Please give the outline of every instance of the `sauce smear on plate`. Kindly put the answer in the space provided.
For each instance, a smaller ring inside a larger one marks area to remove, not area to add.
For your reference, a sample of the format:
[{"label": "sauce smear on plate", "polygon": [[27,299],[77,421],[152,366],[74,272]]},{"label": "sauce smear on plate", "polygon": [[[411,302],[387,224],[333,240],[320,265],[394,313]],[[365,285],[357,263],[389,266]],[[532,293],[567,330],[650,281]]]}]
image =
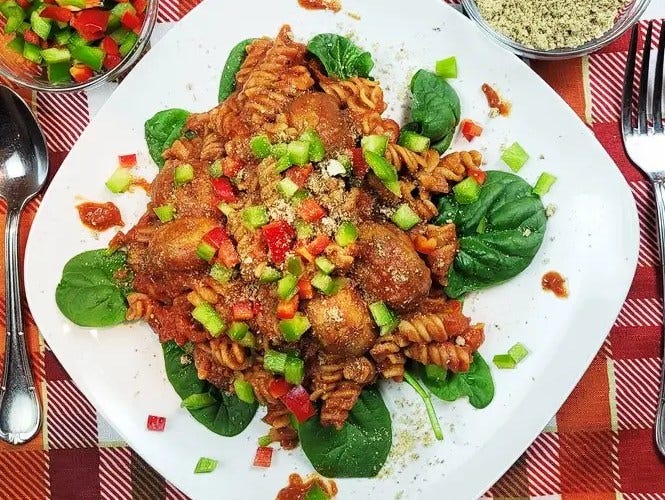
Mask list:
[{"label": "sauce smear on plate", "polygon": [[569,294],[568,295],[568,290],[566,280],[561,274],[555,271],[549,271],[543,275],[541,282],[543,290],[550,291],[554,293],[558,298],[567,298]]},{"label": "sauce smear on plate", "polygon": [[510,112],[511,106],[509,102],[503,100],[496,91],[496,90],[486,83],[484,83],[481,88],[486,97],[488,104],[490,108],[498,110],[498,113],[502,116],[508,116]]},{"label": "sauce smear on plate", "polygon": [[288,485],[279,491],[275,500],[305,500],[310,489],[314,488],[318,488],[327,494],[330,499],[337,494],[337,487],[335,482],[331,480],[326,481],[319,477],[315,476],[311,476],[305,480],[299,475],[294,473],[289,476],[289,481]]},{"label": "sauce smear on plate", "polygon": [[76,206],[81,222],[88,227],[97,231],[103,231],[115,226],[124,226],[120,212],[116,205],[111,202],[102,203],[86,202]]},{"label": "sauce smear on plate", "polygon": [[299,5],[305,9],[316,10],[330,10],[334,12],[339,12],[341,9],[341,3],[337,0],[298,0]]}]

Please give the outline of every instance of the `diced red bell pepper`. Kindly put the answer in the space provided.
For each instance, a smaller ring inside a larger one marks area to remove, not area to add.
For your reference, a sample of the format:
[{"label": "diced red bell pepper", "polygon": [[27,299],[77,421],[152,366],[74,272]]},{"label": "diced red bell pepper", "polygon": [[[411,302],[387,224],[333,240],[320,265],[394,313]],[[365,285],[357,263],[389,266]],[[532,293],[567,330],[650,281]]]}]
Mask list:
[{"label": "diced red bell pepper", "polygon": [[460,125],[460,132],[468,141],[472,141],[476,137],[480,136],[483,132],[483,128],[479,125],[469,119],[463,119]]},{"label": "diced red bell pepper", "polygon": [[217,256],[217,261],[229,269],[234,267],[240,263],[240,258],[234,244],[230,239],[227,239],[220,244]]},{"label": "diced red bell pepper", "polygon": [[118,43],[114,39],[109,36],[105,36],[102,40],[100,44],[100,48],[104,50],[107,55],[111,54],[112,55],[120,55]]},{"label": "diced red bell pepper", "polygon": [[300,244],[295,248],[295,252],[298,256],[299,255],[309,262],[313,262],[315,258],[309,251],[304,244]]},{"label": "diced red bell pepper", "polygon": [[[30,5],[31,5],[29,0],[16,0],[16,2],[22,9],[26,9],[30,7]],[[41,17],[41,12],[40,15]]]},{"label": "diced red bell pepper", "polygon": [[166,418],[161,416],[148,415],[147,422],[147,429],[151,431],[157,431],[159,432],[164,431],[166,423]]},{"label": "diced red bell pepper", "polygon": [[220,178],[212,179],[212,183],[214,191],[217,197],[223,201],[230,203],[237,201],[237,197],[234,191],[233,186],[229,178],[225,177]]},{"label": "diced red bell pepper", "polygon": [[306,245],[306,249],[310,252],[309,253],[315,256],[320,255],[327,247],[331,242],[330,238],[326,235],[319,235],[313,239],[310,243]]},{"label": "diced red bell pepper", "polygon": [[284,220],[279,219],[261,227],[261,231],[264,239],[269,249],[270,257],[273,262],[278,264],[283,262],[287,253],[291,250],[296,235],[294,230],[290,224]]},{"label": "diced red bell pepper", "polygon": [[147,0],[134,0],[133,4],[136,11],[139,15],[144,13],[146,11],[147,5]]},{"label": "diced red bell pepper", "polygon": [[228,240],[229,238],[228,234],[224,228],[220,227],[215,227],[203,236],[203,241],[209,244],[215,248],[215,249],[219,249],[223,242]]},{"label": "diced red bell pepper", "polygon": [[434,238],[428,238],[422,235],[417,235],[413,240],[414,247],[416,251],[422,254],[429,254],[433,252],[437,247],[437,240]]},{"label": "diced red bell pepper", "polygon": [[254,313],[252,303],[248,301],[240,301],[232,304],[232,317],[234,321],[243,321],[250,320],[254,318]]},{"label": "diced red bell pepper", "polygon": [[140,35],[145,18],[145,13],[143,14],[139,14],[138,17],[139,22],[137,26],[132,30],[135,34]]},{"label": "diced red bell pepper", "polygon": [[141,23],[140,19],[136,13],[128,10],[121,16],[121,24],[129,30],[133,30],[138,27]]},{"label": "diced red bell pepper", "polygon": [[28,29],[23,32],[23,35],[25,42],[35,45],[39,45],[40,43],[40,37],[33,31],[29,29]]},{"label": "diced red bell pepper", "polygon": [[478,168],[471,168],[467,170],[467,175],[470,177],[474,178],[480,185],[484,184],[485,181],[487,176],[486,172]]},{"label": "diced red bell pepper", "polygon": [[292,387],[285,379],[281,378],[273,378],[268,385],[268,391],[272,397],[278,399],[285,395]]},{"label": "diced red bell pepper", "polygon": [[74,64],[70,69],[70,73],[73,78],[77,83],[81,83],[85,82],[90,79],[93,75],[93,70],[87,66],[80,64]]},{"label": "diced red bell pepper", "polygon": [[107,27],[110,13],[102,9],[94,8],[83,10],[75,14],[72,19],[70,25],[87,41],[92,41],[104,38]]},{"label": "diced red bell pepper", "polygon": [[298,167],[293,167],[287,170],[286,175],[288,178],[301,188],[305,185],[307,181],[313,170],[313,167],[311,163],[306,164],[306,165]]},{"label": "diced red bell pepper", "polygon": [[222,161],[222,170],[224,175],[230,178],[234,177],[245,167],[244,163],[240,160],[234,157],[225,157]]},{"label": "diced red bell pepper", "polygon": [[127,155],[119,155],[118,159],[119,161],[119,166],[125,168],[131,168],[136,166],[137,164],[137,155],[135,154],[129,154]]},{"label": "diced red bell pepper", "polygon": [[298,213],[302,219],[308,222],[315,222],[319,220],[325,216],[327,212],[315,199],[310,197],[302,201],[298,209]]},{"label": "diced red bell pepper", "polygon": [[365,160],[363,152],[361,148],[353,148],[352,153],[352,164],[354,175],[361,178],[367,174],[369,170],[369,166]]},{"label": "diced red bell pepper", "polygon": [[110,70],[118,66],[122,60],[121,56],[117,55],[110,54],[106,54],[103,63],[103,67],[108,70]]},{"label": "diced red bell pepper", "polygon": [[280,300],[277,306],[276,316],[280,319],[292,319],[295,315],[298,310],[299,301],[299,297],[300,296],[296,295],[288,300]]},{"label": "diced red bell pepper", "polygon": [[47,19],[51,19],[60,22],[67,23],[71,20],[72,16],[72,12],[65,8],[53,5],[49,5],[44,8],[39,14],[40,17]]},{"label": "diced red bell pepper", "polygon": [[299,423],[303,423],[314,415],[316,411],[310,400],[309,394],[305,388],[301,385],[298,385],[289,390],[286,394],[281,397],[281,400],[291,413],[295,416]]},{"label": "diced red bell pepper", "polygon": [[298,295],[300,299],[312,299],[314,296],[313,286],[312,285],[309,277],[304,276],[299,279],[298,284]]},{"label": "diced red bell pepper", "polygon": [[253,465],[257,467],[262,467],[269,468],[271,465],[273,451],[273,447],[258,447],[254,458]]}]

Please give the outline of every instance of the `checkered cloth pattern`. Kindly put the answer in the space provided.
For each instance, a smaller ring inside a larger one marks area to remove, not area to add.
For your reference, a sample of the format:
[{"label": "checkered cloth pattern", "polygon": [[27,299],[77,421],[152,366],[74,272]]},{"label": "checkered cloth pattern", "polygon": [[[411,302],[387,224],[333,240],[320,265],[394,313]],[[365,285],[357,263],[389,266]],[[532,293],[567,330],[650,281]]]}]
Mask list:
[{"label": "checkered cloth pattern", "polygon": [[[640,249],[637,271],[627,299],[605,343],[577,387],[543,432],[503,477],[486,493],[486,497],[503,498],[547,497],[640,500],[665,499],[665,464],[656,451],[653,436],[661,360],[662,304],[654,204],[650,186],[626,158],[621,143],[618,124],[621,89],[628,44],[628,34],[600,52],[579,59],[557,62],[532,62],[532,67],[559,93],[595,133],[629,183],[637,204],[640,218]],[[32,318],[26,313],[30,356],[45,415],[41,431],[31,442],[15,448],[0,441],[0,499],[187,499],[131,450],[86,400],[40,336]],[[116,86],[111,84],[99,90],[75,94],[51,95],[18,90],[34,110],[47,137],[53,174],[86,126]],[[161,0],[153,42],[197,4],[199,0]],[[21,227],[21,241],[23,245],[40,199],[35,199],[26,208]],[[665,6],[661,1],[647,12],[647,18],[665,17]],[[658,20],[655,27],[654,48],[662,25]],[[0,302],[0,321],[4,321],[4,296]],[[0,204],[0,222],[4,224],[5,206]],[[646,19],[640,24],[644,35]],[[5,349],[0,338],[0,355]]]}]

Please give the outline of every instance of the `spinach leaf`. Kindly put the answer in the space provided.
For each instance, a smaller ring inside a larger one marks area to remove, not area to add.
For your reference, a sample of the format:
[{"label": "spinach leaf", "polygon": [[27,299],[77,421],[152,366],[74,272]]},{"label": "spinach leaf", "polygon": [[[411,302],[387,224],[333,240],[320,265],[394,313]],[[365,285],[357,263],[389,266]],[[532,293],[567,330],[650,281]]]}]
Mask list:
[{"label": "spinach leaf", "polygon": [[494,396],[494,385],[490,369],[480,354],[477,351],[473,356],[469,371],[464,373],[454,373],[449,370],[446,375],[445,379],[439,380],[432,379],[427,376],[422,365],[419,366],[418,371],[419,376],[426,386],[434,395],[443,400],[448,401],[452,401],[464,397],[468,397],[470,404],[476,408],[481,409],[489,405]]},{"label": "spinach leaf", "polygon": [[456,126],[459,122],[461,113],[459,97],[455,91],[444,79],[429,71],[419,69],[412,78],[410,86],[412,94],[411,121],[416,124],[417,131],[431,139],[433,148],[442,153],[448,148],[453,138]]},{"label": "spinach leaf", "polygon": [[243,402],[235,395],[220,391],[209,383],[198,378],[196,368],[192,359],[183,348],[179,347],[174,341],[169,341],[162,344],[166,373],[169,381],[180,398],[184,399],[191,395],[208,392],[215,401],[212,405],[200,409],[188,410],[194,418],[215,433],[224,436],[234,436],[242,432],[251,422],[258,408],[258,402],[250,404]]},{"label": "spinach leaf", "polygon": [[[456,225],[460,248],[448,275],[448,284],[445,288],[447,295],[453,298],[459,297],[468,292],[485,288],[505,281],[519,274],[531,263],[543,241],[547,220],[542,202],[538,196],[532,193],[532,186],[519,177],[511,173],[496,171],[488,171],[486,180],[481,189],[479,199],[474,203],[463,205],[457,203],[453,195],[442,197],[439,202],[439,215],[434,221],[435,225],[452,222]],[[483,233],[477,233],[482,220],[485,226]]]},{"label": "spinach leaf", "polygon": [[164,165],[163,152],[167,149],[179,138],[183,135],[183,130],[187,119],[190,113],[186,110],[175,108],[159,111],[151,118],[145,122],[145,138],[151,157],[160,168]]},{"label": "spinach leaf", "polygon": [[77,255],[68,261],[63,268],[61,280],[57,286],[55,294],[56,303],[62,314],[77,325],[85,327],[104,327],[118,324],[124,321],[127,308],[125,297],[130,290],[131,275],[126,268],[126,253],[119,251],[109,255],[106,249],[100,249],[84,252]]},{"label": "spinach leaf", "polygon": [[242,41],[232,48],[225,63],[220,80],[218,95],[218,101],[221,102],[225,100],[234,92],[236,85],[236,75],[243,63],[247,55],[247,48],[255,39],[251,38]]},{"label": "spinach leaf", "polygon": [[326,71],[327,75],[342,79],[347,79],[354,76],[364,77],[368,77],[374,65],[371,54],[364,51],[347,38],[336,34],[327,33],[317,35],[309,41],[307,48],[313,54],[320,60]]},{"label": "spinach leaf", "polygon": [[390,415],[377,388],[366,388],[362,392],[342,429],[338,431],[333,427],[322,427],[318,415],[299,425],[299,436],[303,450],[317,472],[327,477],[374,477],[384,464],[392,444],[392,431]]}]

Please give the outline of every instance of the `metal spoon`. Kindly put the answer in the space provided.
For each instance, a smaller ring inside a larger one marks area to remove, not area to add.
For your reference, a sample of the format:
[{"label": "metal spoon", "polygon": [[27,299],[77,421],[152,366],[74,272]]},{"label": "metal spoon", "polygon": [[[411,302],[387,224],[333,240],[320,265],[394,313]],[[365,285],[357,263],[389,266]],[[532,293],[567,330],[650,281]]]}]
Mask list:
[{"label": "metal spoon", "polygon": [[28,107],[20,97],[8,88],[0,85],[0,195],[7,203],[5,238],[6,341],[3,378],[0,388],[0,439],[16,444],[24,443],[34,436],[39,429],[41,412],[28,358],[21,311],[21,284],[18,260],[18,235],[20,214],[26,203],[38,193],[46,182],[48,170],[48,155],[44,138],[34,117]]}]

